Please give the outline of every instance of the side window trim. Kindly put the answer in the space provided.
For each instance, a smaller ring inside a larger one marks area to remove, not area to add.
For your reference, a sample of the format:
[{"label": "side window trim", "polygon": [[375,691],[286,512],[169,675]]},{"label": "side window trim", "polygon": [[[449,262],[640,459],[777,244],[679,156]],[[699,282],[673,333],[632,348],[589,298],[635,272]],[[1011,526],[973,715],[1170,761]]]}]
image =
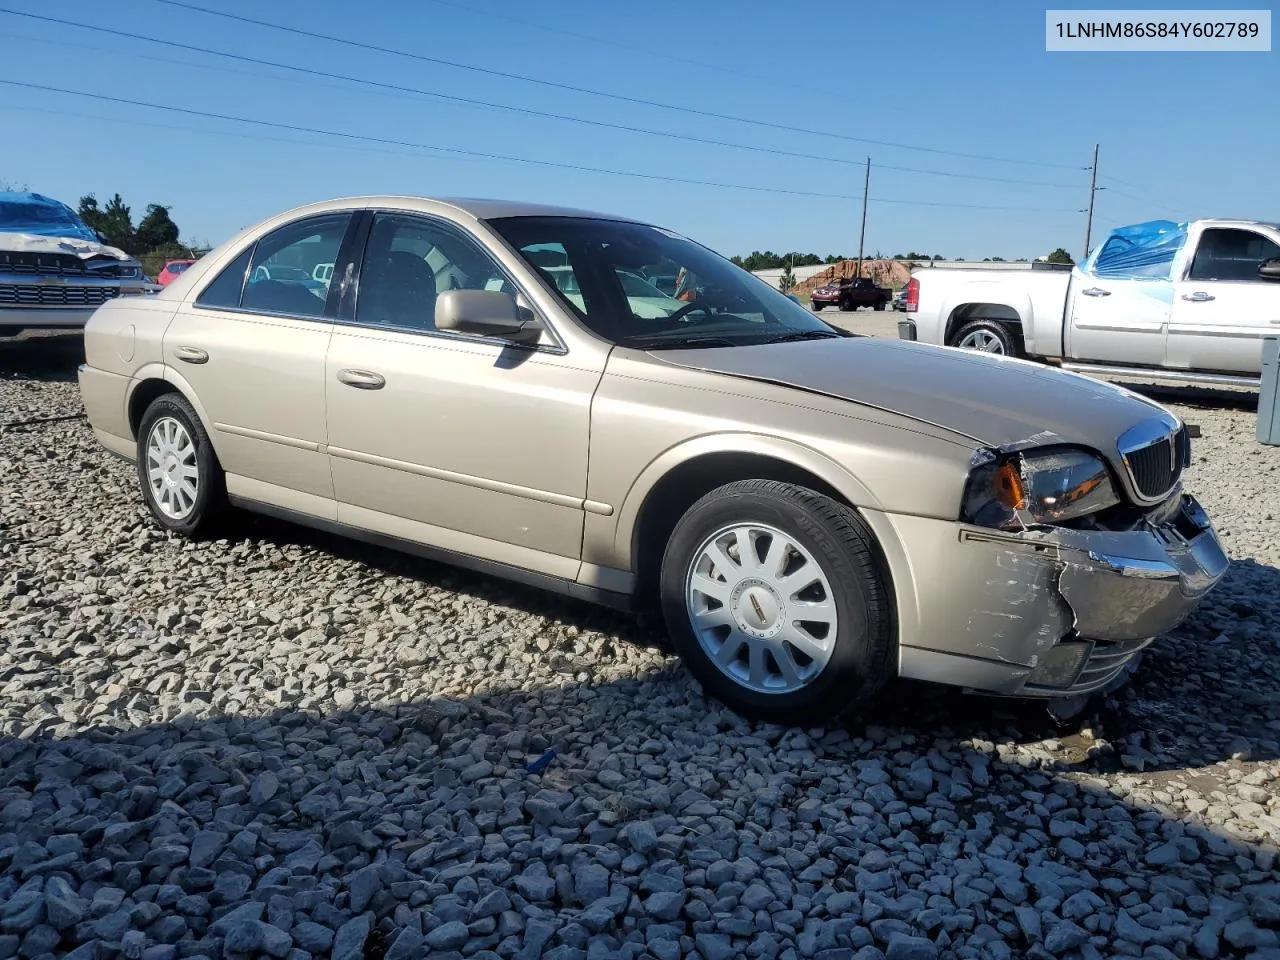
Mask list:
[{"label": "side window trim", "polygon": [[[336,323],[354,323],[360,275],[371,226],[374,218],[374,211],[362,209],[355,212],[334,264],[334,272],[330,282],[330,301],[326,305],[326,314]],[[337,289],[335,297],[335,281]]]},{"label": "side window trim", "polygon": [[[244,290],[257,247],[256,238],[250,245],[239,250],[217,274],[203,286],[199,293],[192,300],[193,308],[224,310],[240,310],[239,306],[243,299]],[[241,272],[240,284],[235,306],[229,306],[203,303],[202,298],[216,286],[226,272],[232,268],[246,253],[248,257]]]},{"label": "side window trim", "polygon": [[244,295],[256,256],[259,243],[264,236],[269,236],[282,229],[293,227],[315,220],[329,218],[339,215],[347,215],[349,219],[339,249],[339,258],[351,241],[364,209],[351,208],[321,212],[284,223],[257,238],[248,248],[240,250],[228,265],[228,268],[248,250],[249,258],[244,271],[238,303],[235,307],[200,304],[199,299],[221,276],[222,272],[203,288],[190,305],[196,309],[233,313],[249,316],[274,317],[324,323],[334,323],[337,301],[331,282],[323,310],[319,315],[312,315],[247,308],[243,306]]},{"label": "side window trim", "polygon": [[[518,347],[527,351],[563,355],[569,352],[567,345],[556,329],[528,294],[525,288],[474,234],[447,219],[421,211],[386,207],[366,209],[357,236],[353,234],[353,279],[350,296],[343,299],[334,323],[364,330],[382,330],[456,342],[486,344],[505,348]],[[519,345],[509,340],[441,330],[404,327],[382,324],[361,323],[356,318],[360,281],[374,221],[378,215],[400,216],[420,221],[477,247],[519,294],[554,342],[532,346]]]}]

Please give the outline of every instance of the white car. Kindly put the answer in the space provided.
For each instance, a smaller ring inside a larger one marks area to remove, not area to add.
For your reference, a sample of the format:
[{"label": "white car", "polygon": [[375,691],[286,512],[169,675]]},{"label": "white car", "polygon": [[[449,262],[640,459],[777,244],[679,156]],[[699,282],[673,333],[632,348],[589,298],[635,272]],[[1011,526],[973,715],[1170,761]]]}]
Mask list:
[{"label": "white car", "polygon": [[906,319],[898,324],[900,338],[1058,362],[1067,370],[1108,375],[1137,375],[1184,382],[1258,386],[1260,376],[1262,338],[1280,335],[1280,225],[1255,221],[1201,220],[1180,224],[1162,220],[1118,229],[1082,264],[1069,271],[1000,268],[961,270],[927,268],[914,271],[907,290]]}]

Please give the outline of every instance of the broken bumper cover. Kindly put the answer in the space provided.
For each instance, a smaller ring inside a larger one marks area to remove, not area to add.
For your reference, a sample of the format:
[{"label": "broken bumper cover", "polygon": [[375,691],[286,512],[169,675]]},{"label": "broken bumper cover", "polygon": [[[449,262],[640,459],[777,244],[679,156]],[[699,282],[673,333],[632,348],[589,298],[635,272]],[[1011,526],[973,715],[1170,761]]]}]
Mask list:
[{"label": "broken bumper cover", "polygon": [[[1137,654],[1155,638],[1179,625],[1225,574],[1229,561],[1205,513],[1192,497],[1180,494],[1156,511],[1161,519],[1127,531],[1044,528],[1014,534],[955,524],[934,542],[940,553],[917,566],[915,549],[929,549],[924,543],[909,545],[921,618],[917,638],[901,647],[900,673],[910,678],[957,685],[982,692],[1029,697],[1070,697],[1106,689],[1121,681]],[[917,522],[911,528],[926,532]]]}]

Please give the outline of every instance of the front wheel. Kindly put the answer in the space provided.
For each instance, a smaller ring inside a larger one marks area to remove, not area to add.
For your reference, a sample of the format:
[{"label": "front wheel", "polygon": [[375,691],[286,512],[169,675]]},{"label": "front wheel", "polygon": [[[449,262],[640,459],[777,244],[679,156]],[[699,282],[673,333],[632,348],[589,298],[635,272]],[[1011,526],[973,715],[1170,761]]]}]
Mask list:
[{"label": "front wheel", "polygon": [[137,450],[137,471],[144,499],[153,517],[163,528],[187,537],[198,537],[209,529],[223,510],[226,500],[224,475],[206,431],[190,403],[178,393],[167,393],[153,401],[144,414],[138,431]]},{"label": "front wheel", "polygon": [[813,312],[820,312],[826,304],[817,303],[816,301],[811,304]]},{"label": "front wheel", "polygon": [[709,694],[748,718],[784,723],[825,723],[872,695],[893,675],[894,621],[889,580],[877,553],[873,536],[856,511],[811,490],[775,481],[751,480],[723,485],[696,502],[676,525],[665,552],[659,579],[663,615],[679,654]]},{"label": "front wheel", "polygon": [[1021,352],[1019,342],[1011,330],[1001,322],[993,320],[974,320],[963,325],[953,334],[949,345],[959,348],[1015,357],[1019,356]]},{"label": "front wheel", "polygon": [[884,301],[880,301],[875,304],[874,309],[876,311],[883,311],[886,309],[886,305]]}]

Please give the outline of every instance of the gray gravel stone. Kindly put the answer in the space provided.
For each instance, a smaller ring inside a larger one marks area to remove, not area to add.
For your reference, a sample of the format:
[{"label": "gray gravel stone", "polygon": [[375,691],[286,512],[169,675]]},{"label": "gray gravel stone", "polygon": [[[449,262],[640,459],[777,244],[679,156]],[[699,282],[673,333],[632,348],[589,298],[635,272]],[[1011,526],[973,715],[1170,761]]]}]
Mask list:
[{"label": "gray gravel stone", "polygon": [[[1206,503],[1236,563],[1195,616],[1150,647],[1128,686],[1098,699],[1068,728],[1045,724],[1034,707],[893,687],[874,706],[873,718],[804,731],[743,722],[704,698],[643,623],[255,519],[217,539],[192,544],[158,533],[139,507],[132,468],[103,456],[78,414],[74,348],[45,375],[35,353],[0,341],[0,786],[0,957],[40,952],[82,960],[246,956],[224,948],[260,938],[285,958],[389,956],[618,957],[878,958],[919,953],[949,960],[1274,955],[1280,895],[1272,889],[1280,840],[1280,656],[1280,450],[1255,443],[1252,412],[1225,405],[1173,406],[1204,430],[1186,484]],[[70,420],[12,426],[11,421],[52,415]]]},{"label": "gray gravel stone", "polygon": [[913,936],[900,932],[895,932],[889,937],[888,944],[885,954],[886,960],[935,960],[938,956],[938,948],[933,942],[923,937]]},{"label": "gray gravel stone", "polygon": [[371,919],[369,914],[365,913],[348,920],[337,929],[334,940],[331,954],[332,960],[359,960],[363,955],[364,945],[371,929]]},{"label": "gray gravel stone", "polygon": [[227,929],[224,943],[227,953],[265,953],[273,957],[286,957],[293,944],[292,937],[286,932],[268,923],[258,920],[240,920]]},{"label": "gray gravel stone", "polygon": [[291,931],[292,938],[296,946],[312,954],[322,954],[327,952],[334,943],[334,931],[324,925],[310,921],[304,921],[294,926]]}]

